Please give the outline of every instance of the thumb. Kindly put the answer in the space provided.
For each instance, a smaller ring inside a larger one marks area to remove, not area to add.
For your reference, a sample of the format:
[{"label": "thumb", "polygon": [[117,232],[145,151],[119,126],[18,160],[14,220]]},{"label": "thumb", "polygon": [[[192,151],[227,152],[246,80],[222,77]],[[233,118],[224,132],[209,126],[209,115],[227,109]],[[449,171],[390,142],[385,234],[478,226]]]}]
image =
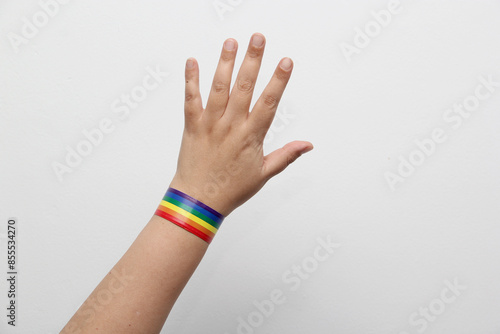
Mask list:
[{"label": "thumb", "polygon": [[289,165],[295,161],[299,157],[303,154],[308,152],[312,150],[313,146],[310,142],[302,141],[294,141],[287,144],[281,148],[274,151],[264,157],[264,167],[263,165],[264,176],[268,179],[278,174],[284,170]]}]

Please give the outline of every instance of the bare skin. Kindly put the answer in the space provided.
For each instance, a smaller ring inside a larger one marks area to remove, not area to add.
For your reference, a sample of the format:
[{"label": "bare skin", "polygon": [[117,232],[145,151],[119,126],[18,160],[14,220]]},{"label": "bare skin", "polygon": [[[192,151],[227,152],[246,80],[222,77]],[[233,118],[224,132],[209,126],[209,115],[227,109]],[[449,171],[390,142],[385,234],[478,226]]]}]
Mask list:
[{"label": "bare skin", "polygon": [[[238,44],[233,38],[225,41],[206,107],[203,107],[199,89],[199,68],[195,59],[191,58],[186,62],[185,126],[176,173],[170,186],[190,195],[226,216],[258,192],[268,180],[282,171],[300,156],[314,148],[310,142],[294,141],[265,156],[263,152],[263,141],[274,117],[280,100],[292,72],[293,64],[290,58],[282,58],[271,79],[250,113],[251,99],[264,52],[265,37],[254,33],[232,90],[230,86]],[[75,333],[159,333],[175,302],[206,252],[208,244],[196,236],[160,217],[154,215],[128,250],[82,305],[60,333],[66,334]]]}]

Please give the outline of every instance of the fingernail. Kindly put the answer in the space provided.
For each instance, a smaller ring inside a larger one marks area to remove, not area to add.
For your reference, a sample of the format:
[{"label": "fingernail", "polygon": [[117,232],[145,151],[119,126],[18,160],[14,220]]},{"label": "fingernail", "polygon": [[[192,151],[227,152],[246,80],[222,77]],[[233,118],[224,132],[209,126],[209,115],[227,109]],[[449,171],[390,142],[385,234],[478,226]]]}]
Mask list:
[{"label": "fingernail", "polygon": [[230,39],[226,40],[224,44],[224,48],[228,51],[231,51],[235,49],[235,44],[234,40]]},{"label": "fingernail", "polygon": [[280,66],[283,70],[288,71],[292,68],[292,62],[290,58],[284,58],[281,62]]},{"label": "fingernail", "polygon": [[256,47],[261,47],[264,43],[264,37],[261,35],[254,35],[252,38],[252,45]]},{"label": "fingernail", "polygon": [[192,58],[189,58],[186,63],[186,67],[189,68],[193,68],[194,66],[194,62]]},{"label": "fingernail", "polygon": [[311,151],[314,147],[311,145],[312,146],[308,146],[304,148],[301,152],[301,154],[304,154]]}]

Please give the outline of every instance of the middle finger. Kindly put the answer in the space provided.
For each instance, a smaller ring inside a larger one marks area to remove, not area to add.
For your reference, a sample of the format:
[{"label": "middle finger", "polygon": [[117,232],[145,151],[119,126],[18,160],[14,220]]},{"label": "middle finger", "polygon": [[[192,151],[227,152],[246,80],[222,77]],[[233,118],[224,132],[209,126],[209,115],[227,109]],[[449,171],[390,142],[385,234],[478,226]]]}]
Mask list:
[{"label": "middle finger", "polygon": [[228,117],[235,118],[247,117],[248,115],[250,106],[255,84],[261,64],[265,45],[265,37],[261,34],[257,33],[252,36],[244,59],[239,71],[228,101],[227,109]]}]

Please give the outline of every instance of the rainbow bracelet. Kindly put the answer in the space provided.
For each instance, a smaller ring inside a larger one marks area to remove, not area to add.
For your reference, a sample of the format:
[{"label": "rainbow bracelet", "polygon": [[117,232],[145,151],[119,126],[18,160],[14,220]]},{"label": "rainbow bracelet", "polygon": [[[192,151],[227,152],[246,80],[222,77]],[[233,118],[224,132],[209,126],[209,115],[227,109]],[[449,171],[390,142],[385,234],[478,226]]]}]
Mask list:
[{"label": "rainbow bracelet", "polygon": [[169,188],[155,213],[158,216],[168,220],[173,223],[199,237],[208,243],[211,242],[223,220],[224,216],[201,202],[182,192],[172,188]]}]

